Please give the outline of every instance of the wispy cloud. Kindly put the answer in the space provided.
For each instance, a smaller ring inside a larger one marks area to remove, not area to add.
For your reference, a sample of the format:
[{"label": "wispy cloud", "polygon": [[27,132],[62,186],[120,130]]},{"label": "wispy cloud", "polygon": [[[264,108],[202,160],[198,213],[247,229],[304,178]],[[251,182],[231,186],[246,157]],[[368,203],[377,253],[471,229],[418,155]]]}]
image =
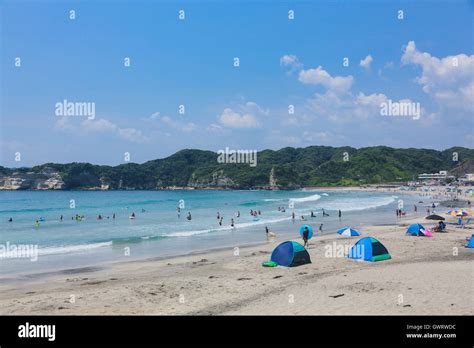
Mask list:
[{"label": "wispy cloud", "polygon": [[365,57],[365,58],[360,61],[360,66],[366,69],[370,69],[370,66],[373,60],[373,58],[370,54]]}]

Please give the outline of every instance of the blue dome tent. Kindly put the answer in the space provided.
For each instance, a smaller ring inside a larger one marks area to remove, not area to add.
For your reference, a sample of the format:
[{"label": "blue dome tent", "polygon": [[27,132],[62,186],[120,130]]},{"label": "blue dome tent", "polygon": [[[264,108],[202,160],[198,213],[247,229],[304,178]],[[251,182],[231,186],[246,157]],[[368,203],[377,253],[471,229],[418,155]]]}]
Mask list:
[{"label": "blue dome tent", "polygon": [[311,263],[310,257],[306,249],[300,244],[296,242],[292,241],[287,241],[278,245],[273,251],[271,255],[271,261],[276,262],[279,266],[293,267],[309,263]]},{"label": "blue dome tent", "polygon": [[420,224],[411,224],[408,228],[406,232],[406,235],[415,236],[429,236],[430,234],[431,233],[425,232],[426,230],[424,226]]},{"label": "blue dome tent", "polygon": [[366,237],[361,239],[350,249],[348,257],[354,259],[374,262],[377,261],[388,260],[392,258],[388,251],[382,243],[376,239],[372,237]]},{"label": "blue dome tent", "polygon": [[468,248],[474,248],[474,234],[472,235],[471,236],[471,237],[466,246]]}]

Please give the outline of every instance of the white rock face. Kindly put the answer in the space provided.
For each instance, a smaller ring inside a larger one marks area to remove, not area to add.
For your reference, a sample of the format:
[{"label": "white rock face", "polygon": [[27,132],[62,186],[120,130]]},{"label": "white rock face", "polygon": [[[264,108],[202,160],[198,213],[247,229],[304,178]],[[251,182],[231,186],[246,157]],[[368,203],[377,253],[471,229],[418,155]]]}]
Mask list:
[{"label": "white rock face", "polygon": [[16,172],[9,176],[0,176],[0,190],[15,190],[30,189],[37,190],[64,189],[65,184],[61,177],[58,173],[32,173],[34,172],[22,173]]}]

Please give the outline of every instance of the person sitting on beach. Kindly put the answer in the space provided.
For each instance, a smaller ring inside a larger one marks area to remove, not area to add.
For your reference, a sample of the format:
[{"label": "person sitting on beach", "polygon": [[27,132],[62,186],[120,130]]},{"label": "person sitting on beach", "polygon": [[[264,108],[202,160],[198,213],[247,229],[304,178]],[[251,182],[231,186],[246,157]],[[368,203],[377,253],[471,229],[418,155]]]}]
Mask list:
[{"label": "person sitting on beach", "polygon": [[307,226],[306,225],[303,232],[303,236],[304,246],[306,247],[308,243],[309,230]]}]

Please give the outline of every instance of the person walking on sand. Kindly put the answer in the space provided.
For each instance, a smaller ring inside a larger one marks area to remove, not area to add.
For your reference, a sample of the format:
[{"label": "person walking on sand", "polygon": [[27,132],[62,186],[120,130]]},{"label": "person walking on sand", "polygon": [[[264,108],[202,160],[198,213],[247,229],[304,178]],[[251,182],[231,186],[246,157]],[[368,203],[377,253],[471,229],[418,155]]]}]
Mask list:
[{"label": "person walking on sand", "polygon": [[276,237],[276,234],[274,232],[270,232],[267,226],[265,226],[266,235],[267,239]]},{"label": "person walking on sand", "polygon": [[306,247],[308,243],[309,230],[307,226],[305,226],[303,233],[304,248],[305,247]]},{"label": "person walking on sand", "polygon": [[415,203],[414,206],[414,212],[417,213],[417,207]]}]

